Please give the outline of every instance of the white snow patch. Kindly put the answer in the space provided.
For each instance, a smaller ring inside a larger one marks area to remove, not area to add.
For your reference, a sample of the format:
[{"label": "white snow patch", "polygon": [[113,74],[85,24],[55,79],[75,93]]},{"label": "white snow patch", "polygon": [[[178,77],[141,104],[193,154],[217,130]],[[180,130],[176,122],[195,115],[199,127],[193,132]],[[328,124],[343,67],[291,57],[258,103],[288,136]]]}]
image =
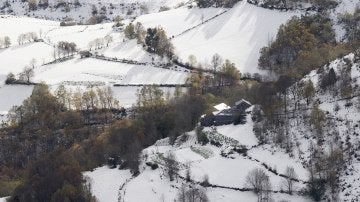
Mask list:
[{"label": "white snow patch", "polygon": [[118,200],[118,192],[120,187],[125,181],[131,177],[131,173],[127,170],[111,169],[106,166],[105,166],[97,168],[93,171],[89,171],[82,174],[88,177],[91,179],[91,183],[92,187],[91,188],[92,192],[97,198],[101,202],[114,202]]}]

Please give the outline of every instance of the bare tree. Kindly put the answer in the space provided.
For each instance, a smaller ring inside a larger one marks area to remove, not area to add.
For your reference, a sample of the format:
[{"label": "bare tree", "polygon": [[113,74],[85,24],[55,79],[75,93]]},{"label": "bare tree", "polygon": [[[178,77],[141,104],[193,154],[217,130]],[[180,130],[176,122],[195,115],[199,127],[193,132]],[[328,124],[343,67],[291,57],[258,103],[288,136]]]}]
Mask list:
[{"label": "bare tree", "polygon": [[55,90],[55,94],[60,103],[64,105],[65,106],[66,106],[66,102],[67,98],[69,95],[67,91],[67,90],[63,84],[62,84]]},{"label": "bare tree", "polygon": [[6,36],[4,38],[4,46],[5,48],[9,48],[11,44],[11,42],[10,37]]},{"label": "bare tree", "polygon": [[295,181],[297,177],[297,175],[294,168],[290,166],[287,166],[285,171],[285,175],[287,176],[284,180],[285,187],[288,193],[291,194],[292,194],[292,193],[294,189],[294,187]]},{"label": "bare tree", "polygon": [[33,69],[29,67],[25,67],[21,73],[20,72],[20,77],[21,79],[19,80],[23,80],[23,81],[28,83],[29,84],[31,79],[34,75],[34,73]]},{"label": "bare tree", "polygon": [[102,38],[97,38],[94,40],[95,48],[95,49],[99,49],[103,47],[104,43],[104,39]]},{"label": "bare tree", "polygon": [[113,42],[113,37],[110,35],[106,35],[104,38],[104,40],[106,44],[106,45],[108,48],[109,44]]},{"label": "bare tree", "polygon": [[252,188],[255,193],[257,194],[258,198],[258,202],[268,201],[269,197],[269,192],[271,188],[271,183],[270,185],[269,177],[262,169],[256,168],[249,172],[246,178],[246,185],[251,188]]},{"label": "bare tree", "polygon": [[222,57],[218,54],[216,54],[218,53],[214,54],[211,61],[212,67],[214,72],[218,71],[221,66],[223,65],[223,61]]},{"label": "bare tree", "polygon": [[190,189],[186,192],[186,196],[187,202],[208,202],[209,200],[204,189],[196,188],[192,188]]},{"label": "bare tree", "polygon": [[187,202],[186,200],[186,196],[187,188],[185,184],[182,184],[179,190],[177,196],[177,200],[175,201],[180,202]]},{"label": "bare tree", "polygon": [[33,70],[34,69],[37,62],[35,58],[32,58],[30,62],[30,66]]},{"label": "bare tree", "polygon": [[176,157],[174,153],[173,152],[169,152],[166,159],[165,164],[166,170],[167,170],[170,181],[173,181],[176,174],[177,174],[178,170],[179,170],[178,165],[176,161]]},{"label": "bare tree", "polygon": [[191,188],[186,188],[188,187],[184,184],[183,183],[179,190],[176,201],[181,202],[209,202],[209,200],[204,189],[195,187]]},{"label": "bare tree", "polygon": [[193,67],[196,66],[197,62],[196,56],[194,55],[190,55],[188,59],[189,61],[189,65]]}]

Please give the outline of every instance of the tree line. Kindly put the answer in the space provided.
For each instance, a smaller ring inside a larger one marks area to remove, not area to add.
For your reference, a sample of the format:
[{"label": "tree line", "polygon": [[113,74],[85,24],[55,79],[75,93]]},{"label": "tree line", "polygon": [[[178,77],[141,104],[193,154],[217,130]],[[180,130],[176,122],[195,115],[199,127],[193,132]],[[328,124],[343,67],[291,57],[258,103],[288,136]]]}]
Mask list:
[{"label": "tree line", "polygon": [[[57,200],[61,201],[66,198],[82,201],[92,200],[81,176],[81,171],[88,170],[106,164],[117,167],[130,169],[135,176],[139,173],[140,154],[143,148],[153,144],[157,140],[168,137],[172,143],[179,136],[195,127],[197,122],[208,106],[206,98],[200,95],[193,96],[183,91],[178,88],[172,99],[166,99],[164,93],[158,88],[154,86],[146,86],[138,92],[138,101],[131,113],[126,116],[121,110],[116,110],[113,98],[109,89],[89,88],[84,91],[71,91],[62,86],[57,89],[53,95],[46,84],[37,84],[34,88],[32,95],[19,106],[13,108],[9,113],[9,121],[0,131],[0,154],[1,169],[0,183],[9,181],[1,181],[5,178],[21,182],[15,190],[8,190],[7,194],[12,194],[10,201],[24,201],[31,192],[33,201],[42,200]],[[92,124],[91,120],[103,120]],[[49,184],[45,184],[49,180],[53,181]],[[38,177],[34,179],[36,172]],[[54,175],[59,177],[53,179]],[[67,162],[62,161],[66,158]]]},{"label": "tree line", "polygon": [[217,7],[223,7],[230,8],[234,6],[240,0],[197,0],[195,1],[200,8]]}]

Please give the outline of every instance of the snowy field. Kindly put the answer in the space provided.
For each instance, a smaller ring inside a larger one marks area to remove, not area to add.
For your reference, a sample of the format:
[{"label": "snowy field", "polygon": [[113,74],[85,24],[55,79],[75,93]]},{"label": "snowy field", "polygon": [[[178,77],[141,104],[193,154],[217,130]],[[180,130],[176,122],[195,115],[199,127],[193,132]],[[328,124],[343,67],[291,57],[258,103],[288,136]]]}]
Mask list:
[{"label": "snowy field", "polygon": [[189,73],[182,71],[175,71],[161,68],[157,68],[150,66],[135,65],[92,59],[82,59],[76,58],[65,62],[51,65],[42,66],[35,69],[35,74],[34,81],[39,82],[43,81],[50,85],[59,84],[63,82],[68,83],[66,82],[73,83],[71,82],[84,83],[88,82],[107,83],[130,84],[184,84]]},{"label": "snowy field", "polygon": [[44,36],[45,40],[53,44],[57,44],[59,41],[63,41],[74,42],[78,48],[83,49],[88,49],[89,43],[97,38],[102,38],[108,35],[113,37],[116,42],[123,38],[122,34],[114,32],[112,28],[113,23],[103,23],[105,24],[89,25],[80,25],[65,27],[61,27],[54,29],[50,31]]},{"label": "snowy field", "polygon": [[11,72],[17,74],[22,71],[24,67],[28,66],[28,67],[32,66],[31,64],[32,60],[35,60],[35,65],[41,65],[45,63],[53,61],[53,56],[54,48],[44,43],[35,43],[18,46],[13,46],[7,49],[0,49],[0,56],[1,64],[0,73],[5,75]]},{"label": "snowy field", "polygon": [[[270,40],[275,38],[279,26],[284,23],[293,16],[301,14],[296,12],[284,12],[276,11],[260,8],[250,4],[245,1],[241,1],[226,13],[172,40],[175,46],[177,53],[183,61],[188,61],[189,55],[195,55],[199,63],[210,62],[212,56],[216,53],[220,54],[224,59],[228,59],[235,63],[240,71],[244,73],[247,72],[253,73],[258,72],[257,65],[260,49],[268,44]],[[207,19],[211,16],[220,13],[223,9],[211,9],[208,14],[206,9],[189,9],[181,8],[164,12],[142,16],[138,20],[148,27],[152,27],[157,25],[161,26],[165,29],[169,36],[179,34],[187,28],[189,28],[200,23],[202,18]]]},{"label": "snowy field", "polygon": [[209,8],[205,9],[195,8],[190,9],[188,8],[177,8],[179,9],[174,9],[167,11],[145,15],[138,17],[135,22],[140,22],[147,27],[155,27],[160,26],[164,28],[167,33],[169,37],[178,35],[189,28],[199,24],[203,21],[213,17],[218,14],[222,13],[222,12],[228,10],[223,8]]},{"label": "snowy field", "polygon": [[145,62],[149,63],[155,61],[162,62],[160,61],[167,62],[165,58],[163,60],[160,56],[146,52],[141,45],[136,42],[136,40],[128,40],[123,42],[118,43],[114,43],[107,47],[99,51],[99,54],[103,54],[104,56],[113,58],[114,57],[124,59],[129,59],[137,61]]},{"label": "snowy field", "polygon": [[104,167],[100,167],[91,172],[85,172],[83,175],[90,178],[90,182],[92,186],[92,191],[95,196],[99,199],[99,201],[109,202],[113,201],[117,201],[117,197],[119,188],[127,179],[131,178],[131,173],[127,170],[110,169],[105,166]]},{"label": "snowy field", "polygon": [[11,40],[12,44],[17,44],[17,40],[19,35],[22,34],[29,32],[34,32],[40,35],[46,34],[49,31],[58,27],[61,24],[58,22],[40,19],[36,19],[27,17],[21,17],[6,15],[0,15],[0,35],[1,37],[5,36],[9,36]]}]

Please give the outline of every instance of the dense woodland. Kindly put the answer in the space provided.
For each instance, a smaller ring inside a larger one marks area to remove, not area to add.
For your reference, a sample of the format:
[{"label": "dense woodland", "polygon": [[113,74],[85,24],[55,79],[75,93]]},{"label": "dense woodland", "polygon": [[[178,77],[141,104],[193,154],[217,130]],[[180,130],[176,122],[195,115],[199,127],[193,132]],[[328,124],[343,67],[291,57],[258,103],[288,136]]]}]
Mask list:
[{"label": "dense woodland", "polygon": [[[304,113],[295,100],[306,100],[310,113],[303,119],[312,127],[318,144],[322,144],[327,121],[324,113],[312,99],[316,90],[338,93],[342,98],[350,97],[357,89],[350,88],[349,73],[346,69],[338,75],[331,69],[325,71],[322,67],[337,58],[354,51],[359,58],[360,30],[359,8],[355,13],[338,16],[347,33],[344,42],[336,42],[335,35],[329,16],[325,13],[293,18],[280,27],[277,37],[261,50],[259,65],[262,69],[268,70],[271,80],[262,78],[241,80],[241,74],[232,62],[215,53],[208,65],[212,71],[202,71],[203,66],[197,64],[195,56],[189,57],[188,65],[197,69],[188,79],[187,83],[189,87],[185,93],[178,87],[173,96],[166,96],[157,86],[144,86],[137,96],[137,104],[129,110],[121,109],[119,102],[113,96],[111,90],[91,87],[86,90],[70,91],[63,86],[59,87],[55,94],[51,94],[47,85],[42,83],[35,86],[31,96],[20,106],[14,107],[9,114],[9,122],[0,129],[0,196],[11,195],[10,201],[96,201],[89,191],[89,185],[80,173],[105,164],[111,167],[129,168],[135,177],[139,172],[139,156],[142,149],[153,144],[158,140],[168,137],[172,144],[187,131],[194,130],[202,114],[211,113],[210,108],[213,104],[220,102],[233,103],[241,98],[247,99],[256,105],[253,115],[255,122],[254,130],[259,140],[263,143],[273,144],[284,149],[291,154],[297,145],[287,136],[287,120],[290,115],[289,96],[294,97],[295,103],[291,113]],[[314,144],[314,155],[308,167],[311,174],[306,193],[315,200],[321,200],[327,189],[335,192],[338,188],[338,173],[341,169],[340,165],[344,161],[341,148],[335,148],[327,155],[318,153]],[[136,39],[148,52],[172,59],[174,56],[173,46],[161,27],[145,30],[141,24],[130,24],[125,28],[125,34],[128,39]],[[260,179],[261,187],[253,186],[256,193],[263,195],[269,182],[262,172],[256,170],[247,177],[250,184]],[[300,79],[313,70],[319,70],[321,84],[317,90],[311,82],[299,83]],[[63,42],[57,45],[61,53],[59,57],[73,54],[76,49],[76,45]],[[207,201],[202,190],[188,190],[184,187],[180,191],[179,198],[186,198],[186,193],[194,193],[203,201]],[[198,140],[203,144],[208,144],[206,135],[197,128]],[[237,1],[214,1],[215,6],[231,6]],[[168,161],[169,172],[177,172],[170,155]],[[213,6],[203,1],[198,1],[200,7]],[[21,79],[30,84],[31,73]],[[14,75],[9,75],[10,82],[14,82]],[[20,37],[19,44],[27,40]],[[95,41],[89,48],[99,45]],[[5,46],[10,43],[3,39]],[[289,169],[289,176],[293,172]]]}]

